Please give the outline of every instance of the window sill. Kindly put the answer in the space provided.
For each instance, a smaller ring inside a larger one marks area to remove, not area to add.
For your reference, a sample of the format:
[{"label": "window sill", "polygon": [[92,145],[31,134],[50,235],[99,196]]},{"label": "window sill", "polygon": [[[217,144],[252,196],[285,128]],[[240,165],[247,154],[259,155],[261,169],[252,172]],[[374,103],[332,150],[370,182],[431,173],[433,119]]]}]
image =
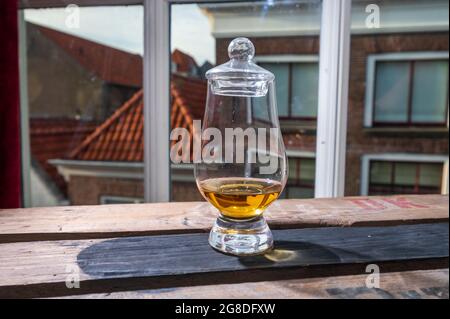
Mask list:
[{"label": "window sill", "polygon": [[399,133],[410,136],[441,136],[443,137],[448,135],[449,131],[449,127],[366,127],[362,129],[364,133],[378,135],[398,135]]},{"label": "window sill", "polygon": [[304,121],[294,120],[296,121],[290,120],[280,120],[280,124],[282,132],[285,133],[308,133],[315,134],[317,127],[316,121]]}]

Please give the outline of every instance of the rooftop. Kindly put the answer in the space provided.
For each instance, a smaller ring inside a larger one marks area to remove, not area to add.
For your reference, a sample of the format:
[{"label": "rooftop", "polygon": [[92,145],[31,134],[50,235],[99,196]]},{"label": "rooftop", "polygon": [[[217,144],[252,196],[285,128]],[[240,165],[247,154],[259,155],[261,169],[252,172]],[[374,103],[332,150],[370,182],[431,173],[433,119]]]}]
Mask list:
[{"label": "rooftop", "polygon": [[[120,107],[114,114],[101,124],[89,135],[71,152],[67,158],[77,160],[102,161],[113,161],[142,162],[144,149],[143,140],[143,128],[144,124],[143,113],[143,91],[141,90]],[[171,127],[183,127],[192,132],[194,119],[202,119],[206,98],[206,81],[172,74],[171,93],[172,106],[171,113]]]},{"label": "rooftop", "polygon": [[30,23],[33,27],[37,28],[40,32],[64,50],[68,54],[86,69],[94,73],[103,80],[109,83],[135,87],[142,87],[142,74],[143,64],[141,56],[120,50],[95,42],[52,29]]}]

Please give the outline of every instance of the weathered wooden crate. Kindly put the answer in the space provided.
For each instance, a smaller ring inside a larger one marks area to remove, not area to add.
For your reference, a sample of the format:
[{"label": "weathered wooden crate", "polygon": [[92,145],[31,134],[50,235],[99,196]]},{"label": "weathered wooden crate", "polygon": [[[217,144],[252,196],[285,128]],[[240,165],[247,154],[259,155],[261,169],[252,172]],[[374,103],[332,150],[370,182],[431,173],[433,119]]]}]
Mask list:
[{"label": "weathered wooden crate", "polygon": [[[275,250],[263,256],[237,258],[221,254],[208,247],[207,234],[217,213],[209,204],[200,202],[186,203],[117,205],[0,210],[0,297],[69,298],[400,298],[448,298],[448,196],[426,195],[422,196],[361,197],[333,199],[281,200],[276,202],[266,214],[275,238]],[[379,289],[366,284],[374,275],[366,272],[367,265],[375,265],[380,269]]]}]

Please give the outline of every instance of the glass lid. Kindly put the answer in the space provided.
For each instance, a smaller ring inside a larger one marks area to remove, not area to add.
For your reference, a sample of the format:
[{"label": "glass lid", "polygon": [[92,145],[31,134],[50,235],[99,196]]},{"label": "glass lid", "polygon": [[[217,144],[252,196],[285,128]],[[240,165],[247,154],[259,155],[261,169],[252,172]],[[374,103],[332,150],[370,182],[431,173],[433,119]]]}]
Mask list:
[{"label": "glass lid", "polygon": [[274,75],[267,70],[257,65],[252,61],[255,54],[255,49],[253,43],[247,38],[240,37],[231,41],[228,48],[229,61],[210,70],[206,73],[206,77],[210,83],[213,93],[221,95],[242,96],[256,97],[261,96],[266,96],[269,83],[274,80]]}]

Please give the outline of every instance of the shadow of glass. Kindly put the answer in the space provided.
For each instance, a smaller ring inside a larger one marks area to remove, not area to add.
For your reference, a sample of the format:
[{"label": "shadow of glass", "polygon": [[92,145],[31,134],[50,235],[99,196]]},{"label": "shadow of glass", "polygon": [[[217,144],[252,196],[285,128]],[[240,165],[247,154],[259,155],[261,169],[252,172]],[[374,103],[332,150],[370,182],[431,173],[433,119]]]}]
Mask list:
[{"label": "shadow of glass", "polygon": [[264,255],[243,257],[228,256],[215,251],[208,245],[207,234],[187,234],[189,235],[150,236],[119,238],[98,242],[82,250],[77,257],[77,263],[83,272],[95,278],[115,277],[172,275],[220,271],[242,270],[252,268],[262,268],[315,265],[320,264],[335,264],[350,256],[362,258],[351,252],[319,245],[302,241],[275,241],[275,249]]},{"label": "shadow of glass", "polygon": [[247,267],[253,267],[263,265],[273,265],[300,266],[305,265],[341,263],[342,259],[342,255],[348,256],[349,252],[338,249],[326,247],[311,243],[300,241],[276,241],[274,249],[263,255],[243,257],[238,258],[240,262]]}]

